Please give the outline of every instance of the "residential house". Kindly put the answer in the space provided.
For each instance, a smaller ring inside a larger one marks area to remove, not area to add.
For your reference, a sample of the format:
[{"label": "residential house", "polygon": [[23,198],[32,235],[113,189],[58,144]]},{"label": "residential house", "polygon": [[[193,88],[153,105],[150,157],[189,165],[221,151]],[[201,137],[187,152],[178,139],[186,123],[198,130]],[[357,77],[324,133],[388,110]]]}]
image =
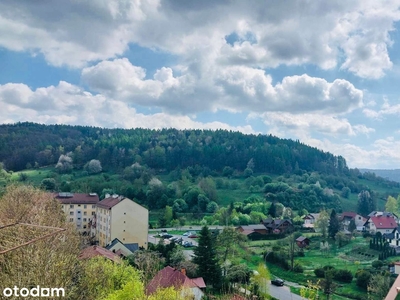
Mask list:
[{"label": "residential house", "polygon": [[[382,235],[387,239],[387,241],[390,246],[396,248],[396,252],[398,247],[400,247],[400,230],[400,226],[398,226],[390,233]],[[398,250],[398,252],[400,252],[400,248]]]},{"label": "residential house", "polygon": [[397,221],[395,222],[399,223],[399,217],[395,214],[390,212],[380,211],[372,211],[368,216],[368,217],[379,216],[388,216],[392,217]]},{"label": "residential house", "polygon": [[303,227],[304,228],[314,228],[314,225],[315,223],[318,219],[320,214],[318,213],[311,213],[303,217],[304,222]]},{"label": "residential house", "polygon": [[185,269],[180,270],[167,266],[158,272],[154,278],[150,281],[146,288],[146,293],[149,295],[155,292],[159,288],[163,288],[174,287],[177,289],[182,289],[182,295],[189,295],[195,300],[200,300],[204,295],[203,289],[207,288],[202,277],[196,278],[191,279],[187,277]]},{"label": "residential house", "polygon": [[398,225],[396,221],[392,216],[386,215],[387,216],[381,215],[377,215],[379,216],[373,216],[368,218],[364,225],[365,226],[365,230],[371,234],[375,234],[379,232],[383,235],[384,234],[388,234],[392,232]]},{"label": "residential house", "polygon": [[287,219],[266,219],[261,221],[264,226],[266,227],[268,234],[283,234],[290,233],[294,231],[294,227],[291,220]]},{"label": "residential house", "polygon": [[96,246],[91,246],[86,248],[82,250],[79,256],[79,259],[83,260],[84,259],[88,259],[100,256],[113,261],[116,262],[120,262],[122,261],[119,255],[111,251],[101,247],[94,245]]},{"label": "residential house", "polygon": [[296,239],[296,244],[297,244],[299,248],[304,248],[308,246],[309,246],[310,242],[310,239],[306,238],[308,237],[301,236]]},{"label": "residential house", "polygon": [[236,228],[238,231],[247,236],[251,239],[257,239],[257,238],[268,234],[268,231],[266,227],[262,224],[256,224],[252,225],[243,225]]},{"label": "residential house", "polygon": [[352,220],[354,220],[356,226],[356,230],[359,231],[363,231],[364,229],[364,225],[367,220],[367,219],[360,215],[354,212],[344,212],[339,215],[339,218],[343,227],[344,232],[345,231],[348,231],[349,225]]},{"label": "residential house", "polygon": [[138,243],[123,243],[117,238],[115,238],[110,244],[105,247],[106,249],[111,251],[115,253],[126,257],[127,256],[131,255],[136,251],[139,249]]},{"label": "residential house", "polygon": [[116,238],[124,244],[128,244],[137,243],[139,247],[147,249],[149,214],[147,209],[130,199],[116,195],[112,195],[97,203],[96,219],[93,225],[96,229],[99,245],[104,247],[110,244]]},{"label": "residential house", "polygon": [[95,193],[86,194],[82,193],[73,193],[61,192],[59,193],[53,193],[54,198],[61,202],[62,209],[66,216],[66,220],[76,225],[76,229],[84,236],[89,236],[93,237],[96,232],[93,230],[91,230],[91,224],[92,220],[95,216],[97,203],[99,203],[99,196]]}]

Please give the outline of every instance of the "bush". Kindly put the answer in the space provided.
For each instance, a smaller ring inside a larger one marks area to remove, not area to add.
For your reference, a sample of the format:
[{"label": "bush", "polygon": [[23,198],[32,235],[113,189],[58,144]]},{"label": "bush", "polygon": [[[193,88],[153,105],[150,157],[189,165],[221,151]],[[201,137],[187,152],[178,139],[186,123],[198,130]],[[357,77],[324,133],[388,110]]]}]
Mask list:
[{"label": "bush", "polygon": [[341,282],[346,283],[350,283],[352,281],[353,277],[352,273],[348,270],[337,270],[334,275],[334,279]]},{"label": "bush", "polygon": [[318,268],[314,270],[314,272],[316,276],[316,277],[320,278],[324,278],[325,277],[325,273],[324,269],[320,268]]},{"label": "bush", "polygon": [[376,269],[377,269],[381,268],[384,264],[382,261],[378,260],[372,262],[372,267]]},{"label": "bush", "polygon": [[356,282],[357,286],[366,290],[368,286],[371,275],[371,274],[369,271],[365,270],[358,270],[356,274],[357,281]]},{"label": "bush", "polygon": [[300,263],[296,262],[295,263],[293,267],[293,271],[297,273],[302,273],[304,272],[304,268],[303,267]]}]

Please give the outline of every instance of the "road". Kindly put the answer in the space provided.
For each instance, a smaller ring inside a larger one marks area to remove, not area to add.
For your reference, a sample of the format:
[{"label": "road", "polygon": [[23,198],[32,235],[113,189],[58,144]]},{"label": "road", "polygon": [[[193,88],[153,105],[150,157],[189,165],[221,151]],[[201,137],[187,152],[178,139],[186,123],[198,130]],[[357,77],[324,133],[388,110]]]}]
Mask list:
[{"label": "road", "polygon": [[296,294],[290,292],[290,288],[287,286],[283,286],[279,287],[271,284],[269,286],[269,294],[274,297],[281,300],[302,300],[304,299],[300,296]]}]

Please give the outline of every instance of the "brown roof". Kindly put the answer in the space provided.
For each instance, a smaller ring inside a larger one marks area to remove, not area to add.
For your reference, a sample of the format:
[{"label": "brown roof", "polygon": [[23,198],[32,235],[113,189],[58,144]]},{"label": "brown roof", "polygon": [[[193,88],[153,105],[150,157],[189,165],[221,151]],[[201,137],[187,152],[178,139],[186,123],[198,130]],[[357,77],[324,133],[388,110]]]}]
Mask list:
[{"label": "brown roof", "polygon": [[110,198],[106,198],[99,202],[97,206],[101,208],[110,209],[117,204],[122,200],[125,198],[120,199],[122,198],[119,197],[108,197]]},{"label": "brown roof", "polygon": [[180,271],[169,266],[168,266],[163,269],[159,271],[156,275],[149,283],[146,288],[147,294],[151,294],[155,292],[159,288],[165,288],[173,286],[178,289],[182,287],[192,288],[196,287],[201,288],[205,288],[206,286],[202,277],[199,278],[191,279],[184,274]]},{"label": "brown roof", "polygon": [[297,238],[296,241],[301,242],[306,241],[304,240],[309,240],[307,237],[301,236]]},{"label": "brown roof", "polygon": [[54,197],[58,200],[63,204],[97,204],[99,201],[99,196],[95,193],[86,194],[82,193],[53,193]]},{"label": "brown roof", "polygon": [[121,259],[117,254],[112,252],[112,251],[106,249],[98,246],[91,246],[82,250],[79,256],[79,259],[88,259],[99,256],[109,259],[115,262],[119,262],[122,260]]}]

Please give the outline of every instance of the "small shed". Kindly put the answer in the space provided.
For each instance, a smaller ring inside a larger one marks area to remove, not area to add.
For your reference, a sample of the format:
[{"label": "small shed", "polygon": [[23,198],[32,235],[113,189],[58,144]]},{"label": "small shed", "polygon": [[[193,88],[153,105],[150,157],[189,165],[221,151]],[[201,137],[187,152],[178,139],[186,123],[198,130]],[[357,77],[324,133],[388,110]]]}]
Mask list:
[{"label": "small shed", "polygon": [[310,242],[310,241],[307,237],[301,236],[296,239],[296,242],[299,248],[304,248],[308,246],[309,246]]}]

